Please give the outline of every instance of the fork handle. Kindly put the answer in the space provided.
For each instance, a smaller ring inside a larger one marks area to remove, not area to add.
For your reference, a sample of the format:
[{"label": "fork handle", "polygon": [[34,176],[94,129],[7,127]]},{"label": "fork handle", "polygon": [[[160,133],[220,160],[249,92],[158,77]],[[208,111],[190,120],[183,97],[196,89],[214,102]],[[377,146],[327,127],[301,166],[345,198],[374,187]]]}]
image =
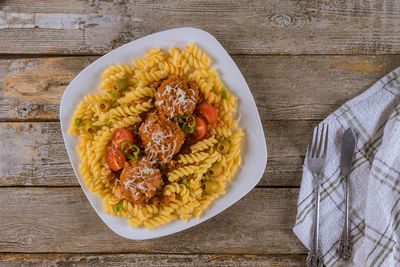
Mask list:
[{"label": "fork handle", "polygon": [[319,177],[314,177],[315,185],[315,209],[314,220],[313,239],[312,248],[309,254],[309,259],[307,259],[307,263],[312,265],[307,265],[310,266],[320,266],[321,263],[322,265],[322,260],[319,254],[319,220],[320,198],[320,181]]},{"label": "fork handle", "polygon": [[323,262],[322,257],[314,255],[312,250],[310,250],[307,257],[306,262],[307,260],[307,267],[321,267],[323,266]]}]

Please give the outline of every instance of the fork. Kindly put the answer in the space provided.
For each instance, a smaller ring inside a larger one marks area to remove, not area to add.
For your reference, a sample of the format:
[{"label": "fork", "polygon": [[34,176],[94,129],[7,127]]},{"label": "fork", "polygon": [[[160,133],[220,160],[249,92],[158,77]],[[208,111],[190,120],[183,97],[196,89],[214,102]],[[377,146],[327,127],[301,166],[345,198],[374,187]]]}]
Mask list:
[{"label": "fork", "polygon": [[320,125],[314,129],[312,142],[308,150],[308,164],[309,168],[313,175],[315,183],[315,215],[314,220],[313,239],[312,246],[308,254],[307,261],[307,266],[311,267],[319,266],[323,266],[322,258],[319,254],[319,218],[320,190],[320,176],[325,164],[326,154],[327,154],[328,134],[328,125],[322,124],[322,126]]}]

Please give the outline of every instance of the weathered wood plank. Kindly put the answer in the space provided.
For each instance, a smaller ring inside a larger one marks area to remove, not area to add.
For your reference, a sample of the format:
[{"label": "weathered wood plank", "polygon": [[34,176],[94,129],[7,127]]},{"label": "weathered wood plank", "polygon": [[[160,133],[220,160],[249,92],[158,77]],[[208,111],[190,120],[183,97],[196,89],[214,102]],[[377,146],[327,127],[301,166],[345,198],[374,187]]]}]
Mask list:
[{"label": "weathered wood plank", "polygon": [[22,119],[33,119],[37,120],[50,119],[57,119],[59,115],[59,105],[63,92],[72,79],[85,67],[96,59],[93,57],[75,57],[71,58],[44,58],[5,60],[0,60],[0,119],[6,120],[13,119],[21,120]]},{"label": "weathered wood plank", "polygon": [[400,53],[400,31],[397,26],[399,22],[400,3],[394,0],[376,1],[288,1],[273,0],[265,1],[260,0],[250,2],[246,0],[234,1],[122,1],[92,1],[70,0],[61,2],[53,0],[43,1],[19,0],[0,3],[0,32],[1,38],[0,53],[18,53],[86,54],[90,53],[103,54],[120,45],[148,34],[177,27],[187,26],[198,27],[210,32],[232,53],[281,54],[390,54]]},{"label": "weathered wood plank", "polygon": [[67,155],[64,144],[60,128],[59,123],[1,123],[0,137],[0,146],[3,150],[0,154],[0,184],[9,186],[20,185],[78,185]]},{"label": "weathered wood plank", "polygon": [[[77,186],[78,184],[69,161],[64,144],[59,123],[55,122],[21,122],[19,123],[0,123],[0,146],[3,150],[0,154],[0,186],[17,186],[21,185],[36,186]],[[300,182],[304,151],[314,124],[312,121],[265,121],[264,126],[269,153],[268,166],[259,185],[264,186],[298,186]]]},{"label": "weathered wood plank", "polygon": [[257,188],[233,206],[217,216],[195,227],[173,235],[153,240],[137,241],[128,240],[118,236],[106,227],[91,208],[89,203],[80,188],[0,188],[0,215],[0,252],[13,253],[17,252],[30,253],[42,252],[57,253],[120,253],[124,252],[147,253],[196,253],[265,254],[303,254],[307,251],[291,230],[295,220],[297,203],[298,189],[279,189]]},{"label": "weathered wood plank", "polygon": [[[246,78],[256,101],[262,120],[291,120],[295,119],[306,120],[323,118],[349,99],[364,91],[386,73],[397,67],[400,56],[301,56],[235,56],[234,59]],[[40,120],[57,119],[59,115],[59,104],[62,94],[72,78],[97,57],[66,57],[64,58],[41,58],[0,60],[0,120],[12,121],[19,120]]]},{"label": "weathered wood plank", "polygon": [[30,266],[82,266],[111,267],[130,266],[135,267],[150,266],[154,267],[175,266],[199,267],[208,266],[218,267],[233,266],[253,267],[262,266],[280,266],[284,267],[305,266],[306,255],[278,255],[274,256],[262,255],[241,255],[223,254],[219,255],[207,254],[188,255],[180,254],[93,254],[89,255],[73,254],[0,254],[0,265],[5,265],[9,267]]}]

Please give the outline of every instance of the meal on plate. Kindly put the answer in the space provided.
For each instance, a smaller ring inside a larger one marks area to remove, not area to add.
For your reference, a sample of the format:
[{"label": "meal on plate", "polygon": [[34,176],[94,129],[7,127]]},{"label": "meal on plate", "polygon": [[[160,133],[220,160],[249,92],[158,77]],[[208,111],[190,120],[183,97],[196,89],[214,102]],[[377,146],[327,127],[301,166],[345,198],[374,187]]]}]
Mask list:
[{"label": "meal on plate", "polygon": [[78,136],[80,142],[77,149],[82,161],[80,171],[88,188],[94,193],[103,197],[104,212],[128,219],[131,226],[153,228],[180,218],[187,222],[194,214],[199,218],[212,201],[225,193],[227,183],[231,180],[241,162],[240,144],[243,133],[237,126],[235,115],[237,104],[237,97],[230,93],[223,84],[215,68],[210,68],[211,58],[197,46],[191,43],[183,49],[171,48],[167,53],[160,49],[153,49],[147,52],[144,58],[134,59],[131,65],[118,64],[110,66],[104,71],[99,89],[105,92],[86,95],[73,115],[69,133]]}]

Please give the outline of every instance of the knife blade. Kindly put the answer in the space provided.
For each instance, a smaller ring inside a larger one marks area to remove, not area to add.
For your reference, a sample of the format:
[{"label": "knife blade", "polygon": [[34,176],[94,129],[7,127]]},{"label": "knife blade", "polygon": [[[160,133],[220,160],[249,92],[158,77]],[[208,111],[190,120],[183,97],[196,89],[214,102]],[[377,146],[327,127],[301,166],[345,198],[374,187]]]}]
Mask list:
[{"label": "knife blade", "polygon": [[339,247],[338,251],[339,257],[345,260],[349,260],[352,256],[353,252],[352,245],[350,242],[349,231],[349,199],[350,181],[349,176],[356,142],[354,134],[351,127],[344,132],[341,150],[341,173],[344,179],[344,187],[345,209],[345,215],[342,236],[339,243]]},{"label": "knife blade", "polygon": [[346,176],[349,175],[352,164],[352,161],[355,148],[355,136],[351,128],[350,128],[345,131],[343,138],[341,149],[341,171],[342,175]]}]

